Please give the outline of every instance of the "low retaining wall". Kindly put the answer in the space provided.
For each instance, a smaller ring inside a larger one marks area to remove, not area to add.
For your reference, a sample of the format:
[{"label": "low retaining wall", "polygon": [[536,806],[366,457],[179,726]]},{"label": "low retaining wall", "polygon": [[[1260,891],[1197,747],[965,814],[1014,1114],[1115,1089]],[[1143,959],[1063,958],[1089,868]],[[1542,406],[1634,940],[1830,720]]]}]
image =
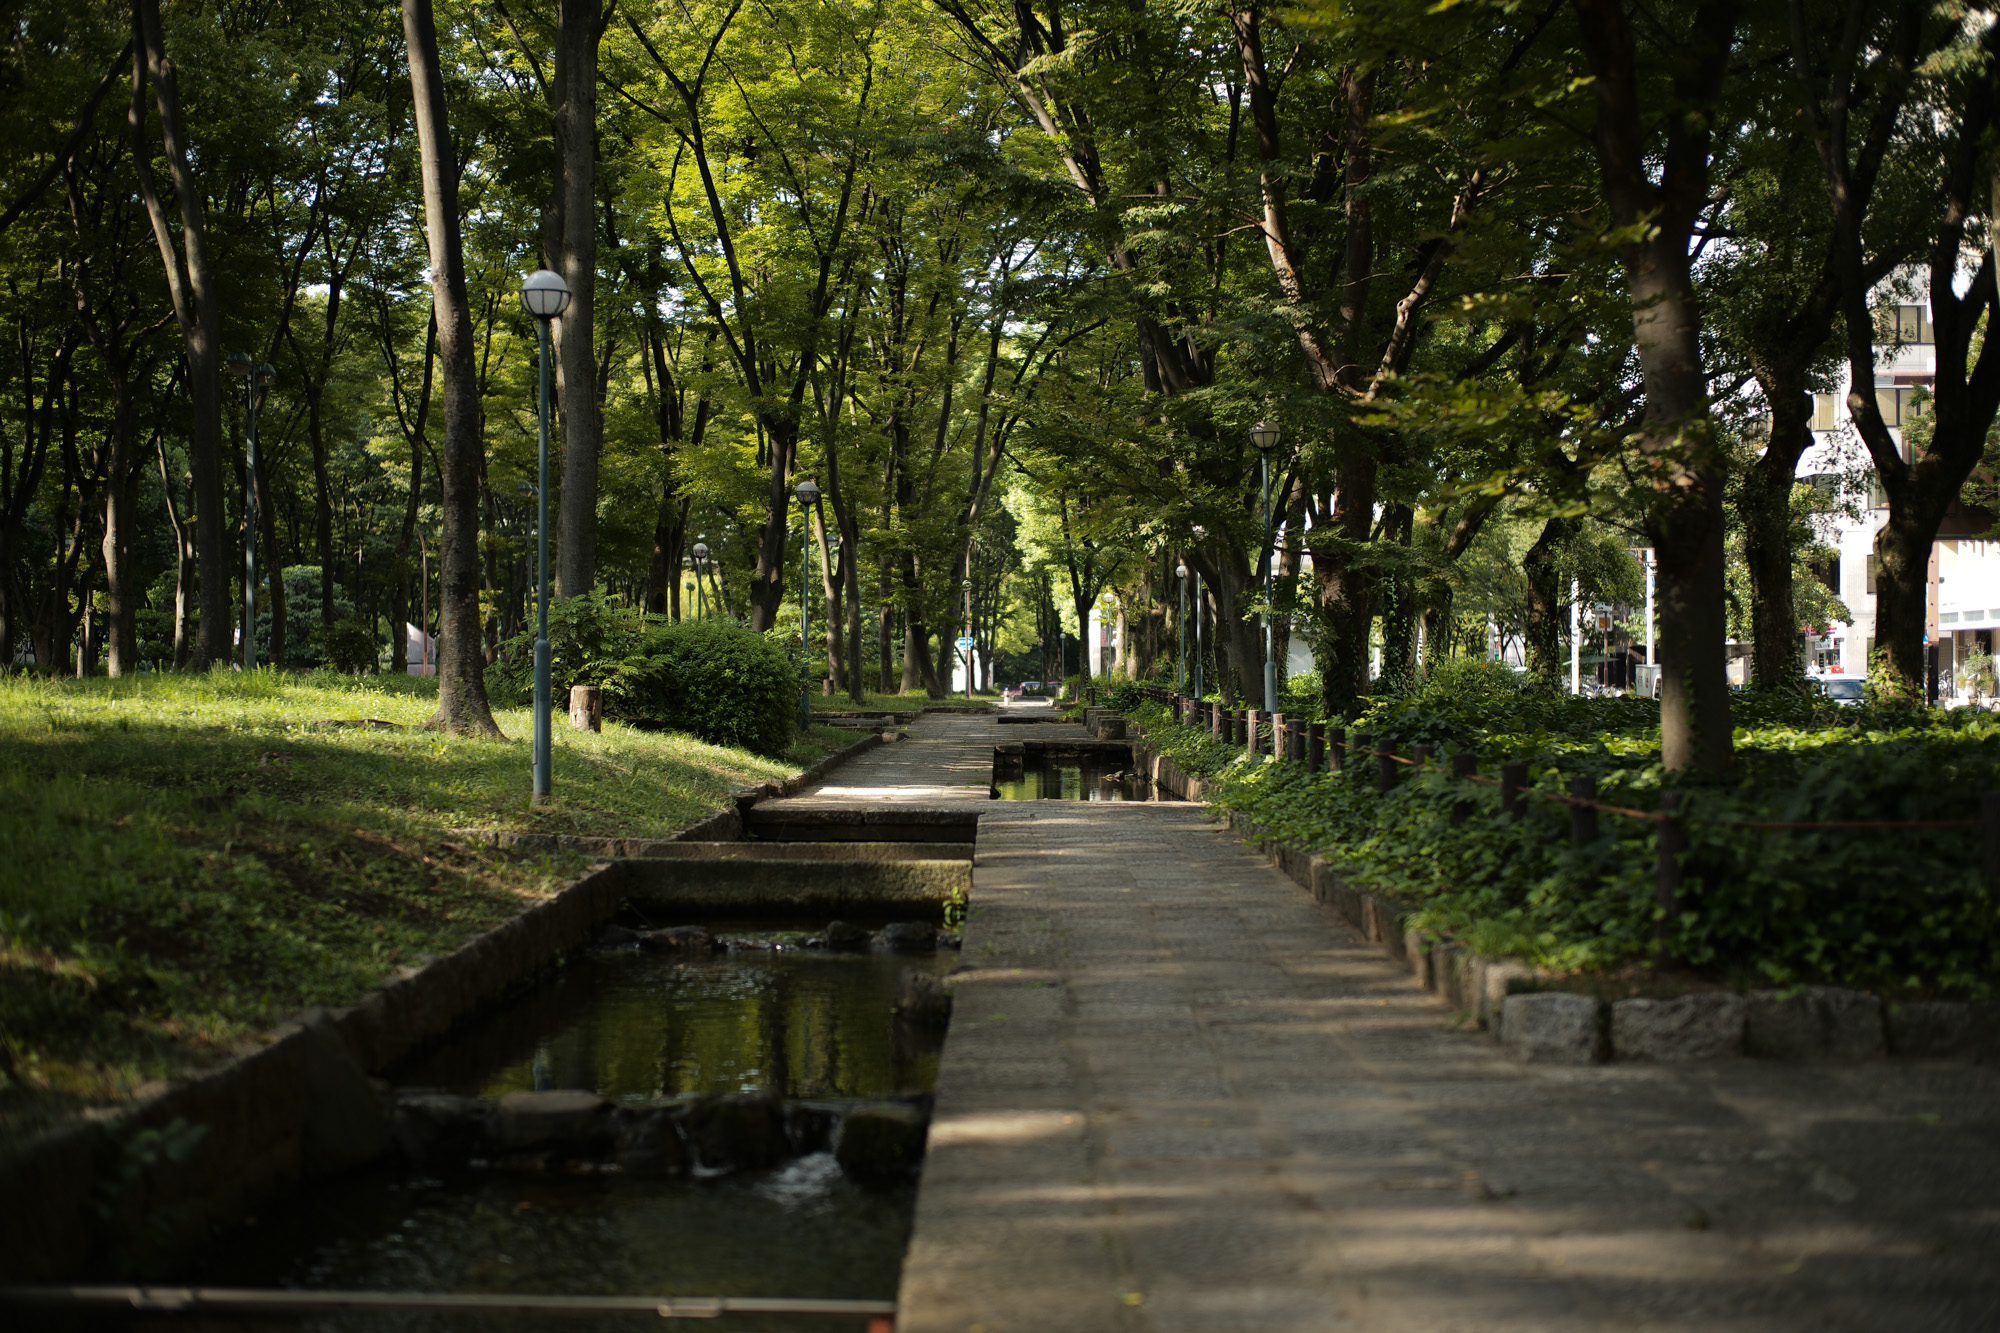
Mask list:
[{"label": "low retaining wall", "polygon": [[[404,970],[347,1009],[306,1011],[219,1067],[127,1104],[72,1117],[0,1155],[0,1281],[47,1282],[89,1276],[154,1277],[170,1271],[216,1232],[310,1178],[345,1169],[374,1156],[386,1131],[369,1074],[381,1071],[581,944],[645,876],[632,862],[613,861],[433,962]],[[782,782],[738,793],[735,802],[664,841],[731,840],[741,835],[745,812],[766,796],[796,792],[885,739],[871,734]],[[617,857],[651,840],[568,838],[487,831],[466,834],[490,845],[571,849]]]},{"label": "low retaining wall", "polygon": [[[1572,988],[1514,959],[1488,957],[1449,937],[1406,927],[1416,904],[1349,885],[1323,856],[1265,836],[1234,811],[1227,813],[1231,828],[1316,899],[1332,907],[1369,941],[1409,968],[1428,990],[1498,1040],[1518,1060],[1557,1063],[1588,1063],[1606,1060],[1675,1061],[1741,1056],[1817,1061],[1896,1055],[2000,1061],[2000,1002],[1886,1001],[1862,991],[1820,986],[1747,992],[1695,991],[1667,998],[1638,997],[1615,1000]],[[1187,800],[1202,801],[1202,783],[1140,740],[1134,740],[1135,762],[1161,790]]]}]

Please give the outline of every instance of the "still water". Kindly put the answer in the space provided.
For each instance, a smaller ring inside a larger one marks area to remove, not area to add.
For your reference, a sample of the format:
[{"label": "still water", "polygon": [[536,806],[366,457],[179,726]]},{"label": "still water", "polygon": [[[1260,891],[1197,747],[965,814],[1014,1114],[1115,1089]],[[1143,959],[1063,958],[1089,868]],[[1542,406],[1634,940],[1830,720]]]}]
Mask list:
[{"label": "still water", "polygon": [[[772,1170],[713,1179],[628,1180],[614,1175],[538,1175],[472,1168],[437,1176],[384,1167],[308,1189],[222,1242],[192,1282],[352,1290],[893,1299],[914,1210],[915,1187],[866,1188],[845,1177],[829,1153],[815,1153]],[[898,1027],[890,1008],[904,969],[948,970],[957,955],[832,954],[795,947],[804,936],[762,933],[788,948],[743,950],[695,961],[629,951],[583,955],[546,982],[466,1028],[398,1073],[397,1084],[491,1097],[526,1089],[589,1089],[615,1100],[643,1101],[682,1094],[769,1090],[789,1098],[866,1099],[933,1087],[937,1047]],[[658,1326],[658,1318],[350,1313],[259,1323],[258,1327],[380,1333],[427,1330],[608,1330]],[[860,1333],[863,1318],[730,1317],[717,1329]]]},{"label": "still water", "polygon": [[1151,784],[1125,766],[1109,767],[1075,760],[1048,759],[1026,764],[1019,778],[995,781],[992,786],[999,800],[1029,800],[1148,801],[1158,799]]}]

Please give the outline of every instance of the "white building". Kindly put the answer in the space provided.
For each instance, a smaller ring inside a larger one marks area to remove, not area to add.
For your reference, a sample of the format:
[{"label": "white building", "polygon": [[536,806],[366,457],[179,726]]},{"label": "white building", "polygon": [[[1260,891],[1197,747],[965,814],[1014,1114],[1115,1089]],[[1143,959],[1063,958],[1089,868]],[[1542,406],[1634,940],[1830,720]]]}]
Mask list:
[{"label": "white building", "polygon": [[[1859,520],[1842,516],[1825,536],[1838,553],[1834,579],[1837,593],[1853,615],[1852,624],[1831,626],[1831,635],[1809,642],[1817,669],[1850,676],[1864,676],[1874,640],[1875,604],[1875,540],[1888,518],[1885,495],[1872,481],[1872,466],[1846,405],[1849,377],[1844,365],[1835,392],[1815,394],[1814,443],[1801,458],[1796,474],[1800,480],[1843,490],[1860,508]],[[2000,628],[2000,543],[1974,538],[1988,523],[1954,504],[1941,525],[1930,562],[1926,643],[1936,648],[1936,672],[1941,698],[1961,693],[1957,670],[1975,650],[1992,653],[1994,629]],[[1878,333],[1875,390],[1880,413],[1908,457],[1903,428],[1921,409],[1914,391],[1931,386],[1937,366],[1928,304],[1905,296],[1902,304],[1882,310],[1884,328]]]}]

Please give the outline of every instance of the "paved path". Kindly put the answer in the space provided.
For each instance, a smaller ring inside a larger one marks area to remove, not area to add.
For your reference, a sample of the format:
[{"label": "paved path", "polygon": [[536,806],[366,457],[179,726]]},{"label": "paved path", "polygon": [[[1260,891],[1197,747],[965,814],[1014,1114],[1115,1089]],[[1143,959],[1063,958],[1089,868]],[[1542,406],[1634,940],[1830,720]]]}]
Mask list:
[{"label": "paved path", "polygon": [[[1890,1060],[1842,1068],[1737,1061],[1690,1067],[1537,1068],[1512,1065],[1484,1035],[1448,1030],[1444,1008],[1322,907],[1187,806],[994,801],[980,823],[964,964],[902,1291],[898,1333],[1143,1333],[1147,1330],[1481,1330],[2000,1330],[2000,1070]],[[854,799],[911,781],[923,744],[955,766],[1017,730],[957,717],[918,722],[917,741],[871,753],[837,775]]]}]

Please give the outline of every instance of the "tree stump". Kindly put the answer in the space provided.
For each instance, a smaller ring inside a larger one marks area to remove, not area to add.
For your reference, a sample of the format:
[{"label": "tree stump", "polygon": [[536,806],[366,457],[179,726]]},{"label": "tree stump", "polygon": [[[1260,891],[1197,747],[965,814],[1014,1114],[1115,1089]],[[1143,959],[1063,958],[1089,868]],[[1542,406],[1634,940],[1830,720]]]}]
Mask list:
[{"label": "tree stump", "polygon": [[574,729],[601,733],[603,712],[601,691],[599,687],[579,685],[570,688],[569,715],[571,724]]}]

